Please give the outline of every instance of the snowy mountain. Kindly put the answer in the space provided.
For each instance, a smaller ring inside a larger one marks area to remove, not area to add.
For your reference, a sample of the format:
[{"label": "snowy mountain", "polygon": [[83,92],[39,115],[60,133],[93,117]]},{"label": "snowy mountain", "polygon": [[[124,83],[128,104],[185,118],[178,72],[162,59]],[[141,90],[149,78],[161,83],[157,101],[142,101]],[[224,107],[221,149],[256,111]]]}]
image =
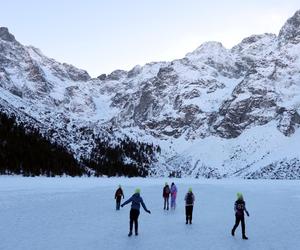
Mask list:
[{"label": "snowy mountain", "polygon": [[89,156],[94,145],[94,136],[99,135],[117,138],[128,136],[138,141],[149,142],[161,146],[162,152],[158,160],[152,163],[152,174],[159,175],[200,176],[217,178],[235,176],[246,178],[300,178],[300,153],[298,149],[300,136],[300,43],[300,10],[284,24],[278,35],[270,34],[254,35],[244,39],[237,45],[230,49],[224,48],[222,44],[217,42],[206,42],[183,58],[169,62],[157,62],[135,67],[129,71],[117,70],[108,75],[103,74],[92,80],[86,71],[78,69],[71,65],[59,63],[45,56],[37,48],[21,45],[5,27],[0,28],[0,110],[9,114],[13,112],[20,121],[34,124],[46,134],[51,133],[52,138],[71,150],[77,158]]}]

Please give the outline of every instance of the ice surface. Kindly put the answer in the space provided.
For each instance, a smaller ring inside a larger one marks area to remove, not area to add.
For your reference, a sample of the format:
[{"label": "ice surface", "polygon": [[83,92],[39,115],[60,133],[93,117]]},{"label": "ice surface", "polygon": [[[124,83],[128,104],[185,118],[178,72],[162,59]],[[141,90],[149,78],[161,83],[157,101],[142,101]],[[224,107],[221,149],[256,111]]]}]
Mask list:
[{"label": "ice surface", "polygon": [[[224,180],[168,179],[82,178],[40,178],[0,177],[0,233],[1,237],[0,248],[4,250],[61,249],[123,249],[229,249],[300,249],[299,235],[300,229],[300,181],[251,181],[230,179]],[[147,206],[152,211],[150,215],[141,210],[139,221],[140,225],[139,236],[128,237],[128,218],[130,207],[129,205],[115,212],[114,193],[118,184],[124,185],[125,198],[129,198],[135,188],[140,187],[142,196]],[[237,191],[243,192],[250,215],[246,220],[246,230],[249,240],[244,242],[241,238],[240,227],[236,232],[236,237],[231,237],[230,232],[234,222],[233,202]],[[165,181],[174,181],[178,188],[177,209],[173,211],[163,211],[162,188]],[[185,225],[183,196],[188,187],[192,187],[196,197],[193,224]]]}]

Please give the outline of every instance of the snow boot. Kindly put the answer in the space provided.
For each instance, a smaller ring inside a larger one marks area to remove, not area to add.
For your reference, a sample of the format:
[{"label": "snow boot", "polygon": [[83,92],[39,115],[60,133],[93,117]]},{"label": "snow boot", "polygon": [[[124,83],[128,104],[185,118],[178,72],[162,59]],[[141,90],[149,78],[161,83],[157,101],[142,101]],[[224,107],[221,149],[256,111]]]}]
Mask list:
[{"label": "snow boot", "polygon": [[242,238],[244,240],[248,240],[248,237],[245,235],[243,235]]},{"label": "snow boot", "polygon": [[130,231],[128,235],[128,237],[132,236],[132,232]]},{"label": "snow boot", "polygon": [[192,224],[192,221],[190,219],[189,224]]},{"label": "snow boot", "polygon": [[135,235],[138,236],[138,232],[135,232]]},{"label": "snow boot", "polygon": [[186,220],[186,224],[188,224],[188,220]]},{"label": "snow boot", "polygon": [[231,233],[231,235],[234,236],[235,234],[234,230],[232,228]]}]

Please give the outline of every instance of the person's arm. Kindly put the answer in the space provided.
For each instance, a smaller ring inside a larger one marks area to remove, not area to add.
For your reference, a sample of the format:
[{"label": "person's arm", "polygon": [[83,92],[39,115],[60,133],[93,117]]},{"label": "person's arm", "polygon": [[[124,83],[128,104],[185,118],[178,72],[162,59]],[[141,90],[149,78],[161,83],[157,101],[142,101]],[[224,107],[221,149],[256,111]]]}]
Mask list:
[{"label": "person's arm", "polygon": [[237,203],[235,201],[234,206],[234,212],[237,213]]},{"label": "person's arm", "polygon": [[124,195],[124,193],[122,189],[121,190],[122,193],[121,193],[123,197],[123,200],[125,198]]},{"label": "person's arm", "polygon": [[249,217],[249,213],[246,208],[246,204],[245,202],[244,209],[244,210],[247,216]]},{"label": "person's arm", "polygon": [[147,213],[151,214],[150,210],[148,210],[145,204],[146,203],[144,203],[142,198],[140,198],[140,202],[143,208]]},{"label": "person's arm", "polygon": [[116,200],[117,196],[118,189],[115,193],[115,198]]},{"label": "person's arm", "polygon": [[132,201],[132,197],[131,197],[120,206],[122,207],[126,205]]}]

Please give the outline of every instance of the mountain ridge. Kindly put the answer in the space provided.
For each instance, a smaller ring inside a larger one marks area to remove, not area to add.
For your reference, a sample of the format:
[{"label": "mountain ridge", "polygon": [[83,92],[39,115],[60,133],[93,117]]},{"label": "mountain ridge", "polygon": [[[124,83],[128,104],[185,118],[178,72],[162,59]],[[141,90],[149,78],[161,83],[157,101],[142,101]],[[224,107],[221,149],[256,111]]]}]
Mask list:
[{"label": "mountain ridge", "polygon": [[[278,134],[278,140],[288,147],[298,135],[297,131],[300,126],[300,74],[299,70],[300,32],[300,10],[283,25],[278,36],[270,33],[249,36],[230,49],[226,49],[220,42],[206,42],[182,58],[168,62],[155,62],[135,67],[128,71],[116,70],[107,75],[103,74],[95,78],[91,78],[86,71],[78,69],[71,65],[59,63],[46,57],[36,48],[19,44],[6,28],[0,28],[0,54],[0,98],[18,108],[23,107],[22,112],[39,121],[45,126],[59,132],[63,137],[62,143],[70,149],[76,157],[89,156],[94,145],[93,134],[111,134],[115,137],[128,137],[162,146],[162,153],[152,165],[153,174],[165,176],[175,172],[179,175],[214,177],[220,178],[237,175],[244,178],[267,175],[259,173],[259,169],[274,171],[278,168],[267,167],[282,161],[284,156],[278,153],[274,147],[277,143],[272,134]],[[298,165],[300,154],[292,147],[289,152],[282,148],[286,155],[285,165],[289,162]],[[219,154],[213,155],[209,152],[219,146]],[[258,153],[254,146],[260,143],[264,145]],[[299,179],[298,170],[292,175]],[[279,175],[270,173],[273,179]],[[190,148],[197,144],[196,151]],[[250,151],[256,158],[249,157]],[[267,131],[262,135],[259,129]],[[289,166],[286,171],[291,171]]]}]

